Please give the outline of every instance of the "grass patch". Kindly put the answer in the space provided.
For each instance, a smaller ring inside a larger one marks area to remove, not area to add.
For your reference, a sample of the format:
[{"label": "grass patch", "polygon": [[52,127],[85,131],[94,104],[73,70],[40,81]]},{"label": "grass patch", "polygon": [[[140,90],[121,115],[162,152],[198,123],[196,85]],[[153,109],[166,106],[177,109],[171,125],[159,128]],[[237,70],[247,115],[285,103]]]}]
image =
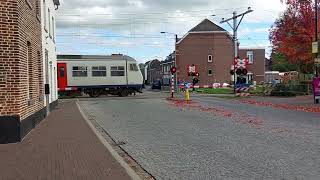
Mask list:
[{"label": "grass patch", "polygon": [[266,88],[262,86],[256,86],[256,88],[251,90],[250,91],[251,94],[263,94]]},{"label": "grass patch", "polygon": [[202,88],[204,89],[199,89],[195,91],[199,93],[210,94],[233,94],[233,89],[229,88],[222,88],[214,89],[206,88]]}]

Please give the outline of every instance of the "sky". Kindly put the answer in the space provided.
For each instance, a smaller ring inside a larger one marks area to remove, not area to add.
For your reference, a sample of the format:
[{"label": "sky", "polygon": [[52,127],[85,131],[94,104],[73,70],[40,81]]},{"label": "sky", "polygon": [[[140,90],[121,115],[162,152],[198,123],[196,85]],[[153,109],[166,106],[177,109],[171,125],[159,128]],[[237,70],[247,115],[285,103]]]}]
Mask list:
[{"label": "sky", "polygon": [[[122,53],[131,56],[140,62],[144,62],[154,59],[164,60],[170,53],[174,51],[174,33],[180,37],[184,36],[189,30],[206,18],[229,31],[232,35],[232,30],[227,23],[221,24],[220,22],[222,18],[228,18],[232,17],[232,12],[242,13],[246,11],[249,6],[255,11],[245,16],[238,30],[238,38],[240,42],[240,47],[245,48],[266,48],[266,57],[270,56],[270,43],[268,39],[269,31],[274,22],[282,13],[285,7],[279,0],[174,0],[60,0],[61,4],[57,13],[57,50],[58,54],[106,55]],[[159,32],[168,32],[166,35]]]}]

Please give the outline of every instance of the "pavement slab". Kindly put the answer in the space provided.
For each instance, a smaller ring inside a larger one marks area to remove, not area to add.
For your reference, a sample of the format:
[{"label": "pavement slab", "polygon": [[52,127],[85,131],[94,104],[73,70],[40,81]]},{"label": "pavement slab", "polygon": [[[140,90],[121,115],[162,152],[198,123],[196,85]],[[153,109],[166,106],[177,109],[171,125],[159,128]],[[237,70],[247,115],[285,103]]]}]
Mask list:
[{"label": "pavement slab", "polygon": [[69,180],[94,179],[127,180],[131,179],[122,167],[113,157],[92,131],[81,115],[74,101],[67,100],[59,103],[59,107],[55,110],[24,139],[23,142],[15,144],[0,145],[0,180],[51,180],[60,180],[65,179]]}]

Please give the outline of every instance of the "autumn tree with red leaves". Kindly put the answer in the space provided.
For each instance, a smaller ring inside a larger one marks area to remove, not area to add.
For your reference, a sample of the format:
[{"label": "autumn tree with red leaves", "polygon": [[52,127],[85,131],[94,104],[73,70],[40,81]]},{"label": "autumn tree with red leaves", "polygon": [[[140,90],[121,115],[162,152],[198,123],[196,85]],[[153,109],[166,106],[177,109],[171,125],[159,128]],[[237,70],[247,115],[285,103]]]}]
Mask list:
[{"label": "autumn tree with red leaves", "polygon": [[288,58],[291,63],[296,64],[309,64],[313,63],[313,59],[314,57],[311,50],[312,46],[312,43],[315,39],[314,7],[314,3],[310,0],[288,0],[283,3],[286,3],[287,7],[286,11],[276,21],[270,31],[269,37],[273,48],[273,52],[284,55]]}]

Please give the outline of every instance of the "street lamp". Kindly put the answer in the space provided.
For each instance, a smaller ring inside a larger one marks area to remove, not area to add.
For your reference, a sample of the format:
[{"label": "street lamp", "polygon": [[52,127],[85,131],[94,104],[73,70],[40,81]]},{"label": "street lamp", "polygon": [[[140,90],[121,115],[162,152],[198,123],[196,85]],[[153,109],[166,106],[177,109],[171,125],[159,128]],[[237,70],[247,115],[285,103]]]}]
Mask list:
[{"label": "street lamp", "polygon": [[[161,32],[161,34],[169,34],[174,35],[175,41],[174,40],[175,44],[174,46],[175,52],[174,50],[175,54],[174,63],[174,67],[178,68],[177,67],[176,59],[177,57],[176,48],[177,38],[178,40],[178,35],[174,33],[168,32],[163,32],[165,31]],[[178,85],[177,87],[178,84],[177,79],[178,81],[177,75],[175,72],[176,89],[178,90]]]}]

